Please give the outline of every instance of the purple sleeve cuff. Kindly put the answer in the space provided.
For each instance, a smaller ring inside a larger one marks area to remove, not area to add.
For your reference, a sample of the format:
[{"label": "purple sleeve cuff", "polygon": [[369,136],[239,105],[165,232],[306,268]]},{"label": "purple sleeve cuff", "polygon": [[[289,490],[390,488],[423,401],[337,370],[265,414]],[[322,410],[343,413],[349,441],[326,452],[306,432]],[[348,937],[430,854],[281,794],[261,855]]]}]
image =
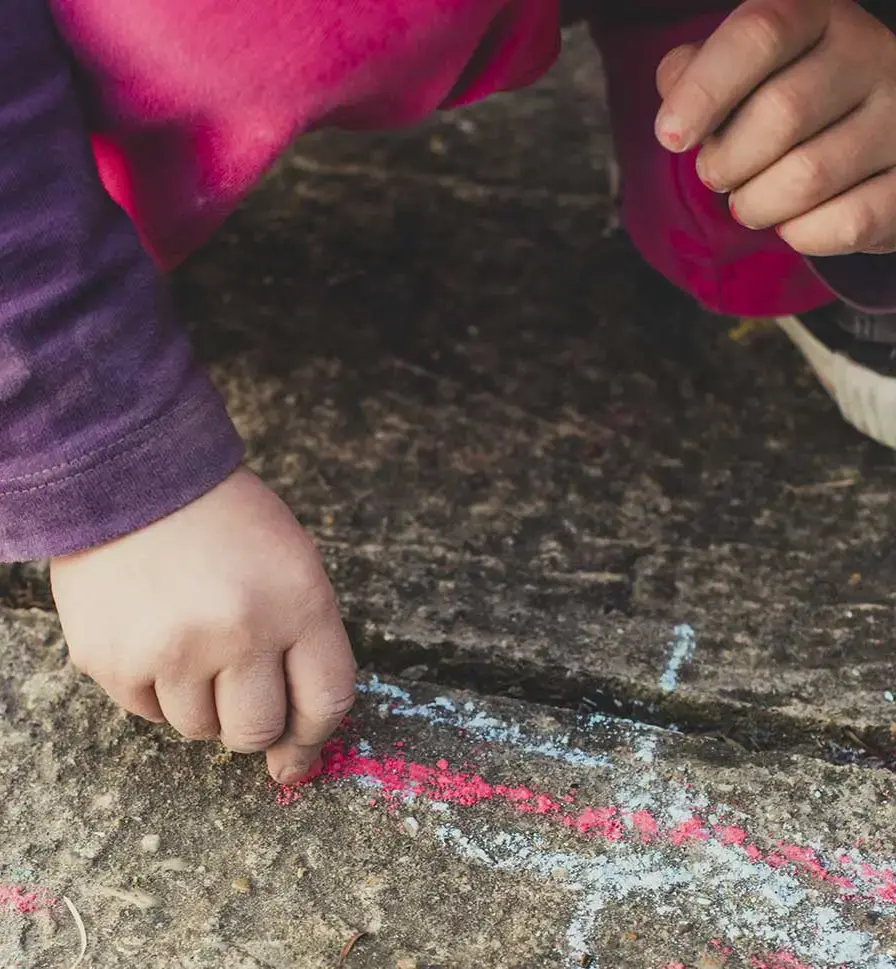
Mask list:
[{"label": "purple sleeve cuff", "polygon": [[239,462],[243,447],[211,383],[195,364],[186,333],[173,314],[155,268],[126,214],[110,199],[100,183],[68,55],[42,0],[4,0],[4,24],[0,39],[0,451],[0,560],[18,560],[66,553],[94,546],[151,523],[204,494],[227,476]]},{"label": "purple sleeve cuff", "polygon": [[109,541],[153,522],[182,507],[220,483],[242,461],[244,448],[215,389],[200,379],[193,395],[116,443],[78,459],[0,483],[0,561],[20,561],[73,552]]}]

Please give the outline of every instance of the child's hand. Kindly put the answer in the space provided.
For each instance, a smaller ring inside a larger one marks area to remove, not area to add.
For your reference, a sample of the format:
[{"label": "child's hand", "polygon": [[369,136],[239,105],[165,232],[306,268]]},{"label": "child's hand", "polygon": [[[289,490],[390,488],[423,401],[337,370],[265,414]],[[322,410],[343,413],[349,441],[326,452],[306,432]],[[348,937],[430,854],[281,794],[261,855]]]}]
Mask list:
[{"label": "child's hand", "polygon": [[757,229],[778,226],[781,237],[796,250],[811,255],[896,251],[896,54],[896,36],[852,0],[746,0],[701,47],[675,48],[661,63],[657,76],[663,103],[655,129],[662,145],[679,152],[702,143],[697,170],[704,183],[718,192],[731,192],[732,214],[745,226]]},{"label": "child's hand", "polygon": [[142,530],[95,549],[53,560],[52,584],[73,662],[96,680],[123,708],[153,721],[167,721],[188,739],[220,737],[225,745],[239,753],[266,750],[270,775],[283,782],[296,783],[312,769],[321,746],[352,705],[356,668],[329,581],[313,545],[285,505],[253,475],[242,469],[195,503]]}]

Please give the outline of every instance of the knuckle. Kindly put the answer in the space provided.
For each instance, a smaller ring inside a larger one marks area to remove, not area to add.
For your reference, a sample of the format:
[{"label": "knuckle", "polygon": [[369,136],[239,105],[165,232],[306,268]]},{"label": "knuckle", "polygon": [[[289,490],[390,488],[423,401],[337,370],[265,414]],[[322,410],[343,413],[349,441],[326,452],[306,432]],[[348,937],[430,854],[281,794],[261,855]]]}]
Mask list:
[{"label": "knuckle", "polygon": [[188,625],[191,635],[203,639],[213,636],[217,637],[239,635],[251,624],[252,608],[246,595],[241,593],[239,589],[234,589],[197,608],[196,613]]},{"label": "knuckle", "polygon": [[298,547],[298,552],[292,559],[288,572],[290,580],[300,588],[314,589],[320,586],[329,584],[323,559],[320,552],[308,538]]},{"label": "knuckle", "polygon": [[277,741],[282,735],[284,726],[282,722],[278,725],[271,722],[260,722],[243,724],[231,734],[222,739],[226,746],[235,751],[245,753],[253,753],[265,750]]},{"label": "knuckle", "polygon": [[250,609],[235,595],[226,602],[198,605],[192,615],[160,635],[152,650],[159,658],[159,662],[170,675],[185,675],[193,670],[205,647],[213,644],[220,655],[238,653],[251,638],[250,633],[252,622]]},{"label": "knuckle", "polygon": [[130,712],[139,713],[143,705],[144,696],[143,691],[144,683],[134,676],[122,673],[103,676],[103,687],[118,700],[121,705]]},{"label": "knuckle", "polygon": [[318,557],[314,565],[306,565],[296,577],[292,587],[298,608],[307,623],[316,624],[326,622],[339,612],[335,591],[327,575],[322,561]]},{"label": "knuckle", "polygon": [[312,709],[306,712],[308,719],[321,724],[338,722],[349,713],[355,703],[355,692],[353,686],[347,690],[335,690],[324,693],[318,697]]},{"label": "knuckle", "polygon": [[775,61],[781,50],[790,46],[796,29],[796,23],[788,4],[777,4],[765,3],[741,15],[738,27],[745,44],[764,61]]},{"label": "knuckle", "polygon": [[681,95],[682,102],[688,102],[715,116],[721,110],[723,102],[717,90],[707,84],[701,77],[688,77]]},{"label": "knuckle", "polygon": [[795,194],[801,199],[821,201],[825,198],[832,181],[831,173],[828,166],[818,153],[805,150],[795,150],[788,159],[793,171],[793,185]]},{"label": "knuckle", "polygon": [[807,106],[802,95],[793,85],[780,83],[769,85],[767,90],[760,95],[759,107],[763,115],[771,121],[777,134],[784,138],[795,138],[800,135],[805,124]]},{"label": "knuckle", "polygon": [[840,230],[840,236],[843,243],[850,251],[859,251],[873,247],[877,242],[877,220],[874,211],[866,202],[854,202],[848,206],[843,214]]},{"label": "knuckle", "polygon": [[307,596],[303,600],[303,614],[305,618],[306,628],[313,633],[324,631],[336,623],[341,623],[341,615],[334,591],[328,582],[326,586],[316,587],[308,592]]},{"label": "knuckle", "polygon": [[195,641],[192,630],[182,629],[163,636],[151,646],[151,650],[158,658],[154,665],[169,678],[178,680],[186,678],[190,671],[191,659],[193,652],[191,648]]}]

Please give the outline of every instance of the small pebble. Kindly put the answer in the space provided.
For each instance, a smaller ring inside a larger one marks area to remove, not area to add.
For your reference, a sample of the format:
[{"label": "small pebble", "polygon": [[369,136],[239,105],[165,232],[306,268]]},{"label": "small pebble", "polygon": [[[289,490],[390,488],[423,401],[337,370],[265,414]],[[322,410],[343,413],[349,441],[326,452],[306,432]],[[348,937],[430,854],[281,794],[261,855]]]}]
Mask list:
[{"label": "small pebble", "polygon": [[418,835],[420,827],[419,823],[414,817],[406,817],[403,822],[403,827],[406,833],[411,837],[415,837]]},{"label": "small pebble", "polygon": [[249,878],[245,876],[239,876],[232,881],[231,886],[233,891],[239,894],[250,894],[252,890],[252,884]]},{"label": "small pebble", "polygon": [[185,872],[190,870],[190,866],[185,859],[178,857],[163,859],[159,864],[159,869],[163,871],[180,872]]},{"label": "small pebble", "polygon": [[140,846],[140,850],[145,853],[153,854],[159,851],[161,840],[159,835],[155,834],[147,834],[141,839]]},{"label": "small pebble", "polygon": [[419,969],[419,964],[416,958],[412,957],[402,957],[404,958],[399,958],[395,964],[395,969]]},{"label": "small pebble", "polygon": [[298,867],[295,872],[295,877],[299,880],[303,879],[306,875],[309,870],[305,867]]}]

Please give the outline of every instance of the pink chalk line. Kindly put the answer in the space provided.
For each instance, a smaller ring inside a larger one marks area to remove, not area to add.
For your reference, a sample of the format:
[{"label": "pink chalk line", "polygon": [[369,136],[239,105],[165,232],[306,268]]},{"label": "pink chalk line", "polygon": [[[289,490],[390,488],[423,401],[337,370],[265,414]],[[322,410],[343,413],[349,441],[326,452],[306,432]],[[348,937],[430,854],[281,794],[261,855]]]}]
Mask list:
[{"label": "pink chalk line", "polygon": [[[518,814],[538,816],[577,835],[613,843],[634,838],[645,844],[679,846],[712,840],[741,850],[749,861],[775,868],[786,868],[837,888],[847,899],[863,899],[879,904],[896,905],[896,872],[891,868],[858,863],[843,852],[837,861],[854,866],[864,886],[860,888],[853,879],[831,871],[824,859],[813,849],[780,840],[771,850],[758,847],[742,827],[709,823],[696,814],[673,827],[664,827],[649,811],[627,811],[614,806],[590,806],[574,808],[575,795],[568,793],[559,797],[520,785],[491,784],[467,764],[462,771],[451,770],[447,760],[441,759],[432,766],[406,759],[402,750],[382,758],[364,753],[340,739],[333,739],[324,747],[318,779],[325,781],[353,779],[377,788],[389,803],[408,796],[420,796],[434,802],[470,807],[486,802],[500,802]],[[304,785],[277,788],[276,803],[288,806],[301,798]],[[780,963],[768,969],[798,969]]]},{"label": "pink chalk line", "polygon": [[10,885],[0,884],[0,911],[10,913],[18,913],[24,915],[30,915],[43,910],[48,910],[57,904],[57,900],[42,888],[30,889],[20,885]]}]

